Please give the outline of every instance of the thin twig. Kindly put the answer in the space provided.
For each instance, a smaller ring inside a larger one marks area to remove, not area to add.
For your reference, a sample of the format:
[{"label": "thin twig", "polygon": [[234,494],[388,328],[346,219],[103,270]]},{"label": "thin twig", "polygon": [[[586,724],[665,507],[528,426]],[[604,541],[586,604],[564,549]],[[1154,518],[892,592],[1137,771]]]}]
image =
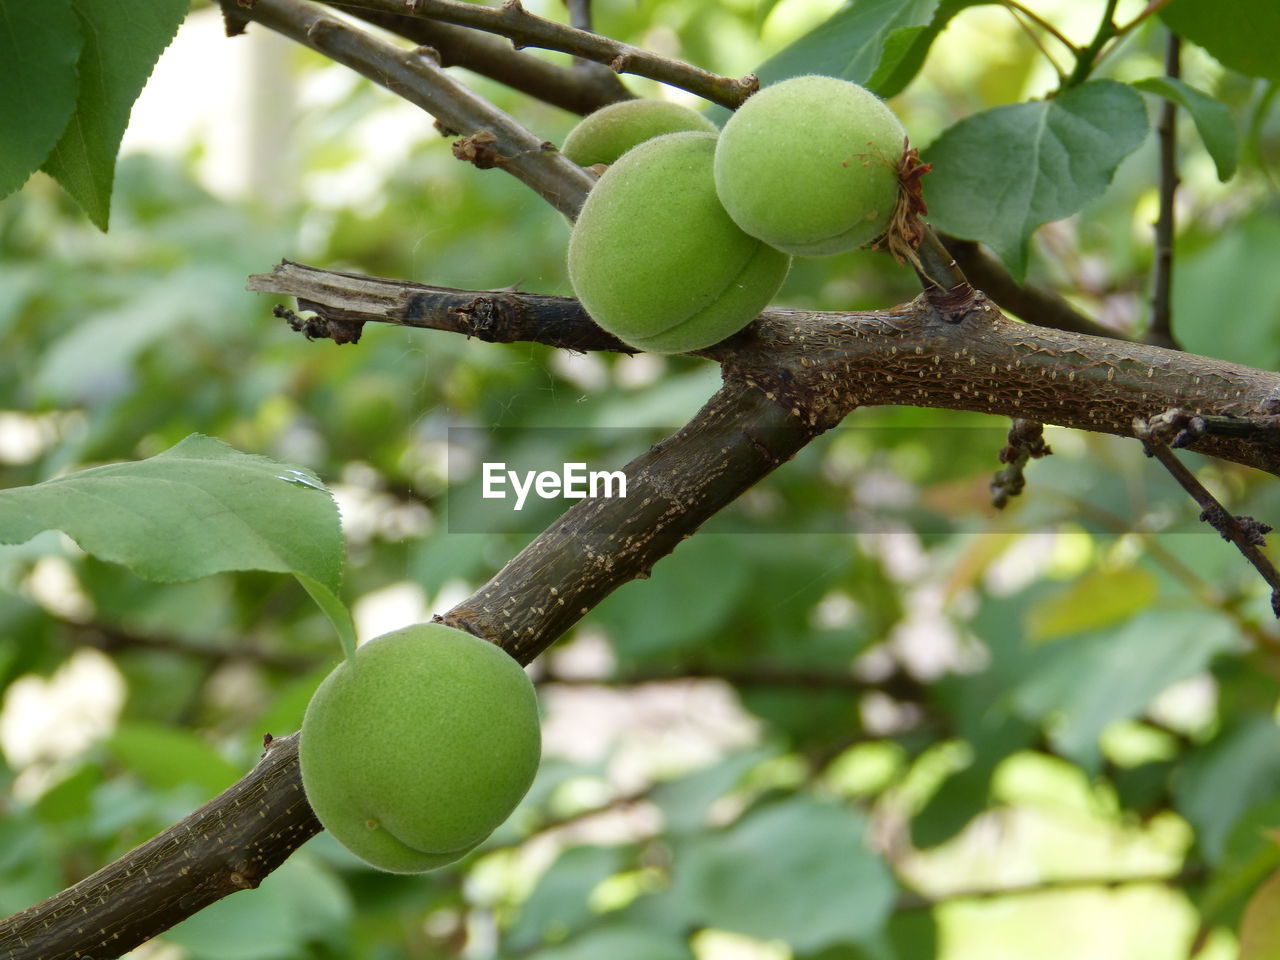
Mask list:
[{"label": "thin twig", "polygon": [[[1067,75],[1057,60],[1050,52],[1031,24],[1022,18],[1027,15],[1033,20],[1043,25],[1044,21],[1038,19],[1028,10],[1020,4],[1006,1],[1005,6],[1014,20],[1045,58],[1054,70],[1060,85],[1066,82]],[[1075,52],[1074,46],[1067,44],[1070,51]],[[1057,37],[1065,43],[1065,38],[1055,33]]]},{"label": "thin twig", "polygon": [[1020,14],[1052,36],[1074,55],[1080,51],[1078,47],[1073,43],[1050,22],[1017,0],[1003,0],[1003,5],[1007,8]]},{"label": "thin twig", "polygon": [[453,0],[358,0],[350,5],[435,19],[506,36],[517,45],[556,50],[608,65],[616,73],[627,73],[645,77],[685,90],[733,110],[759,87],[758,79],[752,74],[740,79],[719,76],[681,61],[661,56],[650,51],[536,16],[527,12],[517,0],[507,0],[499,7]]},{"label": "thin twig", "polygon": [[943,234],[941,239],[973,285],[982,291],[1003,308],[1029,323],[1052,328],[1097,336],[1116,336],[1112,331],[1076,310],[1067,300],[1051,290],[1018,283],[996,258],[985,252],[978,243]]},{"label": "thin twig", "polygon": [[433,115],[442,127],[460,139],[454,144],[455,154],[481,168],[497,167],[518,178],[568,217],[574,218],[593,182],[592,176],[560,154],[553,145],[541,140],[509,116],[448,76],[431,50],[408,51],[328,14],[322,8],[305,0],[257,0],[249,7],[240,7],[236,0],[221,0],[227,18],[256,21],[351,68]]},{"label": "thin twig", "polygon": [[1143,22],[1170,4],[1173,0],[1151,0],[1146,7],[1130,21],[1116,28],[1117,35],[1123,36],[1129,33]]},{"label": "thin twig", "polygon": [[[1172,99],[1164,99],[1158,129],[1159,153],[1159,211],[1155,227],[1155,243],[1152,285],[1153,289],[1151,321],[1145,342],[1176,349],[1180,348],[1172,332],[1171,298],[1175,229],[1175,195],[1179,182],[1177,169],[1176,142],[1177,105]],[[1167,42],[1165,68],[1167,77],[1174,79],[1180,77],[1180,38],[1170,31]]]},{"label": "thin twig", "polygon": [[443,22],[349,5],[339,0],[323,0],[327,5],[344,11],[399,35],[418,45],[430,47],[438,52],[442,67],[463,67],[504,84],[529,96],[579,115],[587,114],[611,103],[634,98],[613,72],[605,68],[585,76],[583,71],[564,67],[535,56],[512,49],[510,44],[492,34]]},{"label": "thin twig", "polygon": [[1260,548],[1265,545],[1264,535],[1273,528],[1250,517],[1232,515],[1177,457],[1175,453],[1146,420],[1135,418],[1133,434],[1143,442],[1147,454],[1158,460],[1201,508],[1201,520],[1209,523],[1225,539],[1233,543],[1272,589],[1272,609],[1276,617],[1280,619],[1280,573]]}]

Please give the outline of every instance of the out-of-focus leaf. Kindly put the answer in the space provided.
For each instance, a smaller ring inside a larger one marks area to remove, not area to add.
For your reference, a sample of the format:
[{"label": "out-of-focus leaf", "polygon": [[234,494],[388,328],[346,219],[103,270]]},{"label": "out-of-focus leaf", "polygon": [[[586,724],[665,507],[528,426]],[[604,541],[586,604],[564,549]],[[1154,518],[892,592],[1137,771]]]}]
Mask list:
[{"label": "out-of-focus leaf", "polygon": [[1230,831],[1221,860],[1211,874],[1199,900],[1199,907],[1205,920],[1224,925],[1235,925],[1249,895],[1273,872],[1280,868],[1280,844],[1276,841],[1280,828],[1280,798],[1270,797],[1241,814]]},{"label": "out-of-focus leaf", "polygon": [[55,823],[86,819],[92,808],[92,796],[94,789],[103,781],[103,772],[97,764],[85,764],[44,792],[34,806],[35,813],[42,821]]},{"label": "out-of-focus leaf", "polygon": [[1241,815],[1252,806],[1274,796],[1280,789],[1280,729],[1272,717],[1258,717],[1221,733],[1195,751],[1182,767],[1175,791],[1175,807],[1196,829],[1197,843],[1207,861],[1215,864],[1225,853],[1228,839]]},{"label": "out-of-focus leaf", "polygon": [[42,163],[59,138],[75,106],[78,83],[76,65],[83,42],[71,0],[42,0],[36,4],[19,0],[0,0],[0,61],[6,64],[6,81],[0,88],[0,141],[5,147],[0,153],[0,199],[19,188]]},{"label": "out-of-focus leaf", "polygon": [[572,935],[593,917],[588,898],[596,886],[618,870],[622,859],[622,852],[617,847],[580,846],[565,850],[547,870],[524,905],[507,939],[507,946],[517,951],[525,951],[539,944],[560,941]]},{"label": "out-of-focus leaf", "polygon": [[1155,577],[1138,566],[1115,569],[1090,571],[1059,592],[1043,599],[1030,608],[1027,618],[1028,638],[1033,641],[1039,642],[1114,625],[1147,608],[1155,599],[1160,587]]},{"label": "out-of-focus leaf", "polygon": [[1161,10],[1160,15],[1169,27],[1185,39],[1202,46],[1225,66],[1248,75],[1280,80],[1280,58],[1276,58],[1276,38],[1280,36],[1280,6],[1270,0],[1217,0],[1211,3],[1204,0],[1175,0]]},{"label": "out-of-focus leaf", "polygon": [[650,798],[663,812],[666,829],[669,833],[691,833],[705,829],[709,806],[734,788],[753,767],[771,755],[772,751],[759,749],[735,753],[707,767],[685,776],[659,784],[650,793]]},{"label": "out-of-focus leaf", "polygon": [[1116,630],[1093,634],[1068,643],[1056,644],[1047,662],[1014,691],[1015,708],[1027,719],[1051,718],[1050,736],[1063,753],[1090,770],[1099,760],[1098,737],[1109,722],[1137,715],[1157,695],[1176,682],[1201,672],[1213,657],[1236,647],[1239,642],[1235,625],[1227,617],[1208,611],[1173,612],[1160,610],[1138,615]]},{"label": "out-of-focus leaf", "polygon": [[750,568],[738,549],[735,536],[703,534],[684,541],[674,552],[654,566],[651,579],[622,587],[595,610],[595,615],[611,635],[621,656],[640,659],[664,656],[706,640],[727,619],[744,594],[750,579]]},{"label": "out-of-focus leaf", "polygon": [[162,938],[186,948],[195,960],[287,960],[307,954],[304,948],[308,942],[340,942],[343,927],[353,911],[348,892],[327,869],[308,856],[294,856],[267,877],[252,895],[227,897],[212,904],[167,931]]},{"label": "out-of-focus leaf", "polygon": [[884,930],[863,943],[835,945],[818,953],[800,956],[796,960],[921,960],[938,956],[938,924],[929,910],[900,910],[891,915]]},{"label": "out-of-focus leaf", "polygon": [[672,932],[617,924],[595,929],[563,945],[538,951],[530,955],[531,960],[633,960],[693,960],[693,955],[686,940]]},{"label": "out-of-focus leaf", "polygon": [[1245,909],[1239,932],[1239,960],[1280,960],[1280,871],[1276,871],[1258,889]]},{"label": "out-of-focus leaf", "polygon": [[930,45],[951,18],[965,8],[993,0],[851,0],[826,21],[766,61],[755,72],[765,84],[798,75],[815,73],[839,77],[866,86],[882,97],[892,97],[907,85],[922,65]]},{"label": "out-of-focus leaf", "polygon": [[129,567],[138,575],[157,581],[183,581],[230,570],[264,570],[294,574],[332,620],[349,653],[354,650],[354,627],[337,594],[342,575],[343,543],[336,504],[319,480],[304,471],[263,457],[245,454],[213,438],[192,435],[168,450],[146,460],[91,468],[35,485],[0,491],[0,543],[22,543],[46,528],[62,530],[93,556]]},{"label": "out-of-focus leaf", "polygon": [[[1239,220],[1233,229],[1224,232],[1205,247],[1180,256],[1173,283],[1173,310],[1180,339],[1187,350],[1231,361],[1270,369],[1280,362],[1280,272],[1272,269],[1274,251],[1280,246],[1280,220],[1266,211]],[[1225,323],[1227,317],[1243,319]]]},{"label": "out-of-focus leaf", "polygon": [[1183,107],[1191,117],[1216,167],[1219,180],[1226,182],[1234,174],[1239,158],[1239,140],[1233,119],[1226,105],[1179,79],[1168,77],[1154,77],[1133,83],[1138,89],[1161,96]]},{"label": "out-of-focus leaf", "polygon": [[[673,892],[703,924],[760,938],[784,940],[798,951],[816,950],[833,943],[869,938],[881,929],[892,907],[896,886],[886,866],[864,845],[865,819],[857,812],[809,798],[797,798],[754,812],[723,833],[700,837],[677,852]],[[779,895],[778,877],[788,877],[787,894]]]},{"label": "out-of-focus leaf", "polygon": [[79,86],[76,111],[42,167],[76,200],[99,229],[107,229],[116,155],[133,105],[163,50],[168,46],[188,10],[190,0],[164,0],[122,7],[114,0],[73,0],[73,5],[83,24],[84,45],[78,62]]},{"label": "out-of-focus leaf", "polygon": [[1028,239],[1039,225],[1074,214],[1105,191],[1121,161],[1140,146],[1148,131],[1147,111],[1141,97],[1129,86],[1106,79],[1082,84],[1048,100],[1002,106],[967,117],[946,131],[921,154],[935,166],[925,185],[932,223],[946,232],[990,245],[1019,280],[1025,275]]},{"label": "out-of-focus leaf", "polygon": [[236,781],[244,772],[221,756],[213,747],[190,732],[156,724],[135,722],[121,725],[106,742],[107,749],[122,763],[154,789],[164,790],[185,784],[196,784],[210,797]]}]

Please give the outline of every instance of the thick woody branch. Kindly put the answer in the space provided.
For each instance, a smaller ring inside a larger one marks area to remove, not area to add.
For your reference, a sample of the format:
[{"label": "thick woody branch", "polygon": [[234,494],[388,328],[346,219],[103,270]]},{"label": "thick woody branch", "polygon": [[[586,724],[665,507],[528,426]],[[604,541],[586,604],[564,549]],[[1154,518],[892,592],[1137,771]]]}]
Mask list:
[{"label": "thick woody branch", "polygon": [[297,766],[297,735],[273,741],[261,762],[240,781],[172,827],[107,866],[51,898],[0,922],[0,956],[8,960],[105,960],[115,958],[216,901],[239,890],[255,888],[297,848],[321,829],[303,794]]},{"label": "thick woody branch", "polygon": [[434,20],[365,8],[354,8],[337,0],[324,0],[328,5],[343,10],[437,52],[442,66],[466,68],[542,101],[582,116],[611,103],[634,97],[613,72],[603,68],[591,71],[566,68],[513,49],[510,44],[491,34]]},{"label": "thick woody branch", "polygon": [[[740,381],[726,385],[683,430],[626,465],[629,497],[580,501],[479,590],[442,619],[500,644],[522,663],[528,663],[614,588],[641,576],[713,514],[803,447],[822,428],[804,422]],[[304,798],[296,758],[296,737],[274,743],[265,760],[242,781],[181,822],[70,889],[0,923],[0,957],[4,960],[61,960],[65,958],[114,958],[231,892],[256,885],[303,841],[321,829]]]},{"label": "thick woody branch", "polygon": [[506,36],[518,47],[536,47],[564,52],[610,66],[616,72],[641,76],[686,90],[717,104],[734,109],[758,88],[758,79],[751,74],[740,80],[716,75],[683,62],[661,56],[650,51],[536,16],[527,12],[517,0],[505,0],[499,8],[456,0],[351,0],[348,6],[415,15]]},{"label": "thick woody branch", "polygon": [[[980,294],[966,314],[942,314],[923,299],[890,310],[843,314],[768,309],[741,334],[698,353],[741,373],[802,417],[841,418],[858,405],[902,404],[979,412],[1131,437],[1133,420],[1179,407],[1204,419],[1212,428],[1187,442],[1196,451],[1280,474],[1280,446],[1275,414],[1280,411],[1280,374],[1154,346],[1011,321]],[[251,276],[250,289],[301,297],[307,309],[352,322],[379,321],[453,331],[498,342],[525,340],[584,350],[618,350],[617,340],[595,328],[576,301],[514,292],[468,292],[341,274],[285,263],[272,274]],[[486,320],[478,330],[471,314],[480,303]]]},{"label": "thick woody branch", "polygon": [[232,0],[223,0],[223,8],[228,19],[252,19],[353,69],[433,115],[444,129],[461,138],[455,145],[455,154],[479,167],[503,169],[530,187],[564,215],[574,218],[593,182],[591,175],[561,155],[554,145],[539,139],[512,118],[452,79],[429,49],[406,50],[356,28],[304,0],[256,0],[250,7],[240,7]]}]

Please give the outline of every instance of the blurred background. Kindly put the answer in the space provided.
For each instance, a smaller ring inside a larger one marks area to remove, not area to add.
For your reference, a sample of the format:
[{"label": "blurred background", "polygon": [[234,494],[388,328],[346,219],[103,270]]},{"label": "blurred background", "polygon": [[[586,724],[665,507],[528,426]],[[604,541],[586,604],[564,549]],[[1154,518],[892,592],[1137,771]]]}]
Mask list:
[{"label": "blurred background", "polygon": [[[375,873],[321,834],[257,889],[228,898],[130,955],[141,960],[258,960],[529,957],[538,960],[953,960],[1232,957],[1242,904],[1280,862],[1269,828],[1280,826],[1280,744],[1275,719],[1279,640],[1263,583],[1233,549],[1198,524],[1195,507],[1134,443],[1049,428],[1053,456],[1028,468],[1028,490],[1003,513],[988,505],[1006,421],[940,411],[888,407],[858,410],[639,581],[621,588],[531,668],[545,713],[545,756],[537,783],[511,821],[460,865],[417,878]],[[546,457],[611,469],[686,421],[718,385],[716,366],[688,358],[585,356],[369,324],[358,346],[306,341],[271,316],[271,300],[244,292],[245,277],[283,259],[439,285],[566,294],[566,221],[512,178],[458,163],[428,117],[349,72],[258,28],[228,41],[216,9],[198,3],[136,105],[117,175],[110,234],[101,235],[43,174],[0,205],[0,486],[26,485],[95,463],[151,457],[194,431],[314,470],[337,495],[349,551],[345,592],[363,639],[449,609],[533,537],[528,519],[479,533],[450,529],[449,487],[473,483],[479,462]],[[237,779],[260,754],[262,735],[294,732],[311,692],[341,655],[331,628],[291,578],[251,573],[162,586],[142,581],[50,532],[0,555],[0,913],[14,912],[58,891],[165,827]],[[1229,104],[1247,141],[1242,170],[1225,186],[1184,122],[1174,326],[1186,349],[1270,369],[1280,360],[1279,114],[1265,89],[1188,48],[1183,76]],[[1157,159],[1151,138],[1087,212],[1037,233],[1029,273],[1123,336],[1146,326]],[[891,103],[921,149],[962,115],[1050,90],[1054,72],[1002,5],[967,9],[937,41],[919,78]],[[833,13],[830,0],[597,2],[597,30],[738,77]],[[886,307],[915,296],[914,276],[879,253],[796,261],[777,303],[822,311]],[[1275,478],[1189,455],[1185,459],[1234,512],[1280,519]],[[458,76],[545,138],[559,143],[577,118],[459,70]],[[1161,73],[1164,37],[1155,26],[1141,29],[1103,71],[1124,81]],[[1035,9],[1082,43],[1099,18],[1093,5],[1056,0]],[[693,99],[627,76],[635,94]],[[531,11],[564,20],[560,2],[529,0]]]}]

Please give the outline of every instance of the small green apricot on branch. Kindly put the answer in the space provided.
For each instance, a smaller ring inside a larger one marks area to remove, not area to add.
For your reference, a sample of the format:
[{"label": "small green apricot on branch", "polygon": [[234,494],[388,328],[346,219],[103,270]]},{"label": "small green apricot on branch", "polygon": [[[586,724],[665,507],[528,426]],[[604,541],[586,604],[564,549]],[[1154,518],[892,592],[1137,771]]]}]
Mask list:
[{"label": "small green apricot on branch", "polygon": [[[888,107],[867,89],[837,78],[813,75],[787,79],[754,95],[730,118],[718,137],[702,115],[659,101],[634,101],[605,108],[587,117],[570,135],[563,151],[577,163],[613,163],[591,190],[576,223],[569,247],[569,274],[575,293],[596,324],[633,347],[661,353],[689,352],[711,346],[744,328],[770,301],[785,279],[791,256],[825,256],[873,244],[923,270],[915,251],[923,236],[920,176],[929,169],[909,146],[903,126]],[[704,132],[670,133],[673,128]]]},{"label": "small green apricot on branch", "polygon": [[612,104],[591,113],[573,128],[560,150],[568,158],[584,168],[599,164],[612,164],[627,151],[645,141],[664,134],[686,131],[717,132],[715,125],[705,116],[688,107],[672,102],[653,99],[636,99]]},{"label": "small green apricot on branch", "polygon": [[298,752],[304,792],[319,821],[343,846],[372,866],[394,873],[421,873],[458,860],[489,836],[512,812],[529,788],[539,765],[541,743],[536,694],[526,674],[515,660],[496,645],[442,624],[423,622],[386,634],[357,647],[354,657],[340,664],[318,687],[305,712]]}]

